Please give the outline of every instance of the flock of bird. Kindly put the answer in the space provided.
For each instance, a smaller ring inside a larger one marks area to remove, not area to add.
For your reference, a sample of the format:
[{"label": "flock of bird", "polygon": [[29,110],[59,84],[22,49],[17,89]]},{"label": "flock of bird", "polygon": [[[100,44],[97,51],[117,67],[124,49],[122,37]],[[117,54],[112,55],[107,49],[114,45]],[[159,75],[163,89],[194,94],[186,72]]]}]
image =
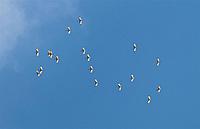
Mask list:
[{"label": "flock of bird", "polygon": [[[86,56],[86,59],[89,63],[91,59],[90,53],[89,55],[88,53],[86,54],[86,49],[84,48],[82,48],[81,51],[83,55],[87,55]],[[94,69],[92,65],[90,65],[88,70],[89,70],[90,73],[93,73]],[[97,88],[98,84],[99,84],[97,79],[94,79],[94,84]]]},{"label": "flock of bird", "polygon": [[[91,58],[90,54],[86,53],[86,49],[84,48],[82,48],[81,51],[82,54],[85,55],[86,55],[86,59],[89,63],[91,59]],[[41,65],[40,67],[36,69],[36,73],[39,78],[43,72],[43,68]],[[52,50],[48,50],[47,54],[50,59],[51,57],[51,60],[54,56]],[[83,24],[83,20],[82,17],[79,16],[78,18],[78,22],[81,26]],[[137,45],[135,42],[133,45],[133,52],[136,53],[137,51]],[[118,91],[122,91],[122,84],[118,83],[117,86]],[[160,65],[160,58],[157,57],[156,62],[157,63],[155,63],[157,67]],[[88,70],[89,70],[90,73],[93,73],[94,69],[92,65],[90,65]],[[135,79],[135,77],[132,73],[130,76],[130,80],[132,83]],[[151,97],[149,94],[147,97],[147,102],[148,104],[151,103]],[[68,26],[66,29],[67,33],[70,34],[71,34],[71,27]],[[156,90],[159,94],[161,92],[161,88],[159,84],[156,89]],[[99,84],[97,79],[94,79],[94,86],[96,86],[96,88]],[[40,53],[38,48],[35,49],[36,56],[39,56]],[[58,63],[59,63],[59,56],[55,56],[55,62]]]},{"label": "flock of bird", "polygon": [[[36,73],[38,77],[42,75],[43,71],[43,67],[41,65],[40,67],[36,69]],[[48,50],[48,54],[47,52],[49,58],[53,59],[51,58],[53,58],[53,54],[52,50]],[[40,53],[38,48],[35,49],[36,56],[39,56]],[[59,61],[59,56],[55,56],[55,60],[57,64]]]}]

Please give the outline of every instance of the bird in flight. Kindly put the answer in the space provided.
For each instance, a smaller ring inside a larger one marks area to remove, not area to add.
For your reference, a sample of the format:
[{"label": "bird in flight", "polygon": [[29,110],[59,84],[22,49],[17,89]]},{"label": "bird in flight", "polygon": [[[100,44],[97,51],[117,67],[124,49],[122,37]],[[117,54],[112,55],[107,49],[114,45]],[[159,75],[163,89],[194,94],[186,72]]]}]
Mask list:
[{"label": "bird in flight", "polygon": [[122,90],[122,86],[119,82],[117,85],[118,91],[121,91]]},{"label": "bird in flight", "polygon": [[83,23],[83,21],[82,17],[79,16],[78,19],[79,24],[82,25]]},{"label": "bird in flight", "polygon": [[38,77],[40,76],[40,72],[37,70],[36,69],[36,73]]},{"label": "bird in flight", "polygon": [[82,48],[81,51],[83,55],[87,52],[86,51],[85,48]]},{"label": "bird in flight", "polygon": [[149,104],[151,102],[151,98],[150,94],[147,98],[147,103]]},{"label": "bird in flight", "polygon": [[55,58],[57,64],[59,61],[59,57],[57,56]]},{"label": "bird in flight", "polygon": [[159,94],[161,92],[161,88],[159,84],[156,90]]},{"label": "bird in flight", "polygon": [[39,56],[39,49],[37,48],[35,49],[36,53],[36,56]]},{"label": "bird in flight", "polygon": [[156,60],[156,66],[159,66],[160,64],[160,59],[158,57]]},{"label": "bird in flight", "polygon": [[43,70],[43,68],[44,67],[40,66],[39,71],[40,74],[42,74]]},{"label": "bird in flight", "polygon": [[92,73],[93,73],[94,69],[93,66],[89,66],[89,72]]},{"label": "bird in flight", "polygon": [[133,45],[133,50],[136,54],[137,48],[137,46],[135,42]]},{"label": "bird in flight", "polygon": [[71,28],[68,26],[66,30],[69,35],[71,32]]},{"label": "bird in flight", "polygon": [[94,79],[94,82],[95,86],[98,86],[98,80],[96,79]]},{"label": "bird in flight", "polygon": [[89,62],[91,58],[89,54],[87,54],[86,57],[88,62]]},{"label": "bird in flight", "polygon": [[48,57],[52,58],[53,56],[53,54],[52,50],[48,50]]},{"label": "bird in flight", "polygon": [[132,73],[131,77],[131,81],[132,83],[135,79],[134,75]]},{"label": "bird in flight", "polygon": [[43,68],[44,67],[40,66],[39,70],[36,70],[36,73],[38,77],[43,73]]}]

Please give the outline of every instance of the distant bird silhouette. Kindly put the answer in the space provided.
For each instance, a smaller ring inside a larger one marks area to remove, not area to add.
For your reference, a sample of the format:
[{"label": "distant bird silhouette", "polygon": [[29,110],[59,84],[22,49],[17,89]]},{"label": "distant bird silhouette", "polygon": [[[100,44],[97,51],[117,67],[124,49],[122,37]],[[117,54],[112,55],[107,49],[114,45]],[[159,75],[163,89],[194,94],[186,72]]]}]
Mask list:
[{"label": "distant bird silhouette", "polygon": [[95,86],[98,86],[98,80],[96,79],[94,79],[94,82]]},{"label": "distant bird silhouette", "polygon": [[122,90],[122,86],[119,82],[117,85],[118,91],[121,91]]},{"label": "distant bird silhouette", "polygon": [[131,79],[130,79],[132,83],[135,79],[135,78],[133,74],[131,75]]},{"label": "distant bird silhouette", "polygon": [[93,73],[94,69],[93,66],[89,66],[89,72],[92,73]]},{"label": "distant bird silhouette", "polygon": [[160,64],[160,58],[157,58],[156,61],[156,66],[159,66]]},{"label": "distant bird silhouette", "polygon": [[69,27],[68,26],[66,30],[69,35],[71,32],[71,28]]},{"label": "distant bird silhouette", "polygon": [[151,98],[150,94],[147,98],[147,102],[148,104],[151,103]]},{"label": "distant bird silhouette", "polygon": [[41,65],[38,71],[38,68],[36,71],[37,76],[39,77],[43,72],[43,67]]},{"label": "distant bird silhouette", "polygon": [[57,64],[59,61],[59,57],[57,56],[55,58]]},{"label": "distant bird silhouette", "polygon": [[159,84],[156,90],[159,94],[161,92],[161,88]]},{"label": "distant bird silhouette", "polygon": [[81,51],[84,56],[86,53],[86,52],[85,48],[82,48]]},{"label": "distant bird silhouette", "polygon": [[133,45],[133,51],[135,54],[137,50],[137,46],[135,42]]},{"label": "distant bird silhouette", "polygon": [[41,65],[39,69],[40,74],[42,74],[43,70],[43,67]]},{"label": "distant bird silhouette", "polygon": [[79,24],[82,25],[83,23],[83,21],[82,17],[79,16],[78,19]]},{"label": "distant bird silhouette", "polygon": [[52,58],[53,56],[53,54],[52,50],[48,50],[48,57]]},{"label": "distant bird silhouette", "polygon": [[40,72],[37,70],[36,69],[36,73],[38,77],[40,76]]},{"label": "distant bird silhouette", "polygon": [[90,55],[88,53],[86,56],[87,61],[89,62],[91,59]]},{"label": "distant bird silhouette", "polygon": [[36,56],[39,56],[39,49],[37,48],[35,49],[36,53]]}]

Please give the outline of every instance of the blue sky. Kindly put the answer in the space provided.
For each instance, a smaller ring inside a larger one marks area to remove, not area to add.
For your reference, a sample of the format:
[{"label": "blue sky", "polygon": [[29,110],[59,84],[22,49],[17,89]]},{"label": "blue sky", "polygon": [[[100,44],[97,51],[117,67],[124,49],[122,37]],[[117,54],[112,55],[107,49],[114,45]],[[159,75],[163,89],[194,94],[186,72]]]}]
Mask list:
[{"label": "blue sky", "polygon": [[[200,27],[199,10],[200,2],[196,0],[191,1],[187,0],[180,1],[155,0],[142,1],[136,0],[119,1],[112,0],[108,1],[104,0],[98,1],[86,0],[82,1],[78,0],[61,0],[57,1],[51,0],[42,1],[36,0],[2,0],[0,3],[0,60],[0,129],[7,129],[109,129],[170,129],[190,128],[195,129],[200,128],[200,124],[198,119],[200,114],[199,89],[199,82],[200,64],[199,57]],[[57,65],[54,60],[50,60],[47,56],[47,49],[52,49],[54,53],[60,57],[60,61]],[[80,52],[84,46],[91,56],[91,62],[88,63]],[[44,72],[40,78],[37,77],[35,71],[38,66],[43,66]],[[138,43],[138,50],[136,54],[133,53],[132,48],[133,42]],[[83,27],[76,22],[79,15],[83,17],[84,21]],[[118,92],[116,89],[117,82],[121,82],[123,86],[122,92]],[[161,64],[158,69],[155,65],[155,58],[160,56]],[[65,31],[66,26],[71,26],[72,30],[71,35],[67,35]],[[88,65],[93,65],[95,70],[93,74],[88,73]],[[160,94],[156,93],[155,88],[160,83],[162,90]],[[35,57],[35,48],[40,48],[40,57]],[[94,87],[93,81],[96,77],[99,81],[99,87]],[[151,105],[146,103],[148,95],[151,95],[152,99]],[[136,78],[132,84],[130,81],[130,74],[134,74]]]}]

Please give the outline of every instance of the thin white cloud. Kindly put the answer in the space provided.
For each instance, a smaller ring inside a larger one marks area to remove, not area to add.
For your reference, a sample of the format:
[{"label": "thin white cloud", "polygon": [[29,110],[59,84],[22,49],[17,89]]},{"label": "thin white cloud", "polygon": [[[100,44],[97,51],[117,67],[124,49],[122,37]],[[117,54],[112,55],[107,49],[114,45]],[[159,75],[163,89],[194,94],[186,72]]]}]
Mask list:
[{"label": "thin white cloud", "polygon": [[10,0],[1,0],[0,5],[0,61],[0,68],[5,64],[7,60],[6,59],[11,51],[14,49],[18,42],[17,41],[20,36],[22,36],[25,30],[27,22],[26,24],[26,22],[25,15],[22,10],[18,7],[18,5]]},{"label": "thin white cloud", "polygon": [[77,15],[78,1],[79,0],[64,0],[54,1],[48,0],[50,1],[33,0],[29,1],[25,0],[1,0],[0,3],[0,61],[0,69],[5,66],[9,62],[8,58],[12,53],[15,50],[16,46],[20,44],[19,39],[19,38],[23,38],[28,35],[31,35],[30,32],[31,29],[35,31],[37,31],[37,29],[33,29],[33,28],[54,20],[58,18],[67,17],[73,17]]}]

